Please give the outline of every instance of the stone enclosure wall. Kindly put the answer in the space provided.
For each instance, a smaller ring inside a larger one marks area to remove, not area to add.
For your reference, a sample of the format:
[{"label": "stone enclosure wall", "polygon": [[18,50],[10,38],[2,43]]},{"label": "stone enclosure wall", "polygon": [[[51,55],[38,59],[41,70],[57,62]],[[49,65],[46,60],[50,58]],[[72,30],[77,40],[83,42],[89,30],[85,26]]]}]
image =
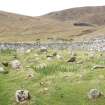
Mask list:
[{"label": "stone enclosure wall", "polygon": [[62,43],[64,42],[60,43],[56,43],[58,42],[54,43],[53,42],[51,43],[0,43],[0,49],[18,49],[22,48],[27,49],[35,48],[36,49],[41,47],[45,47],[55,49],[64,49],[79,50],[90,50],[101,51],[105,51],[105,38],[96,38],[88,41],[76,42]]}]

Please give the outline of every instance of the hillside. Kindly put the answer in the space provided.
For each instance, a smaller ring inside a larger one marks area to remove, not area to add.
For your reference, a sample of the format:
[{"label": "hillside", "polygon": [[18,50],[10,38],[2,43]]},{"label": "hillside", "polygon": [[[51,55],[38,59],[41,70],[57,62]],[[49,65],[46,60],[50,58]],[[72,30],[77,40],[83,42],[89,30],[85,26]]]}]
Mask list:
[{"label": "hillside", "polygon": [[103,25],[105,25],[105,13],[104,15],[105,10],[105,6],[93,6],[91,7],[81,7],[68,9],[60,11],[54,12],[44,15],[44,17],[55,19],[61,21],[73,21],[80,22],[84,22],[92,24]]},{"label": "hillside", "polygon": [[[56,41],[62,40],[65,41],[80,41],[81,39],[84,40],[84,38],[91,38],[95,36],[100,36],[101,33],[103,34],[104,36],[105,20],[105,16],[104,12],[105,10],[105,6],[97,6],[95,7],[83,7],[73,8],[61,11],[54,12],[47,14],[43,16],[35,17],[26,16],[17,14],[0,11],[0,42],[35,42],[41,40],[39,41],[48,42],[49,40]],[[102,32],[100,33],[98,32]]]},{"label": "hillside", "polygon": [[0,12],[0,42],[35,42],[35,41],[40,39],[42,41],[47,41],[49,39],[53,39],[57,40],[61,39],[66,40],[70,40],[77,36],[80,36],[84,34],[85,30],[89,30],[88,33],[90,33],[96,30],[96,27],[91,26],[83,27],[78,27],[74,26],[72,22],[68,23],[67,22],[63,22],[55,20],[49,18],[41,17],[32,17],[26,16],[10,13],[5,12],[1,11]]}]

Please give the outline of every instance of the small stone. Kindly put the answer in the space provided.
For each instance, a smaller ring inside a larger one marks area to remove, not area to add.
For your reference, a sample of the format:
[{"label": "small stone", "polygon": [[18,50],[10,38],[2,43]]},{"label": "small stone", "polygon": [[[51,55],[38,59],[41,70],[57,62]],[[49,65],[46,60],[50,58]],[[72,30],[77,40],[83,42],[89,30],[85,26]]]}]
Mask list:
[{"label": "small stone", "polygon": [[76,61],[76,57],[74,56],[70,58],[67,62],[75,62]]},{"label": "small stone", "polygon": [[44,83],[45,82],[40,82],[40,86],[41,84],[43,87]]},{"label": "small stone", "polygon": [[16,99],[16,102],[19,102],[17,103],[27,101],[31,99],[31,97],[28,90],[17,90],[15,95]]},{"label": "small stone", "polygon": [[0,73],[6,72],[5,71],[3,67],[0,67]]},{"label": "small stone", "polygon": [[3,64],[2,65],[6,67],[8,67],[9,63],[5,61],[1,63]]},{"label": "small stone", "polygon": [[49,61],[52,61],[53,58],[51,57],[47,57],[48,62]]},{"label": "small stone", "polygon": [[83,61],[78,61],[77,64],[83,64]]},{"label": "small stone", "polygon": [[57,53],[55,51],[52,55],[53,57],[57,56]]},{"label": "small stone", "polygon": [[58,55],[56,55],[56,58],[60,60],[64,59],[63,58],[62,56]]},{"label": "small stone", "polygon": [[27,54],[31,52],[31,49],[29,49],[27,50],[26,51]]},{"label": "small stone", "polygon": [[17,54],[24,54],[25,53],[25,49],[22,47],[20,48],[19,48],[16,50]]},{"label": "small stone", "polygon": [[100,69],[105,68],[105,66],[101,65],[95,65],[95,67],[94,65],[92,69]]},{"label": "small stone", "polygon": [[46,91],[48,91],[48,88],[45,87],[43,90]]},{"label": "small stone", "polygon": [[47,52],[47,48],[45,47],[41,47],[40,50],[40,52]]},{"label": "small stone", "polygon": [[31,79],[35,76],[32,74],[28,74],[28,78]]},{"label": "small stone", "polygon": [[12,62],[11,60],[11,65],[13,69],[20,69],[21,68],[21,64],[19,60],[13,60]]},{"label": "small stone", "polygon": [[95,89],[91,89],[88,94],[88,98],[91,99],[95,99],[100,97],[101,95],[102,97],[102,94],[99,90]]}]

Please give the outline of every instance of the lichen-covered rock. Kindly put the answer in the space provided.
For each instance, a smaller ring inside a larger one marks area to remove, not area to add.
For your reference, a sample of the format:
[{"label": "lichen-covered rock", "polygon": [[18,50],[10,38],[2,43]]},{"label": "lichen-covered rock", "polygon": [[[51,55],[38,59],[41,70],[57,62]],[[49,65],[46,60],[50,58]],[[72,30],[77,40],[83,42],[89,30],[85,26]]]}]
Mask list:
[{"label": "lichen-covered rock", "polygon": [[16,102],[22,102],[30,100],[31,97],[28,90],[17,90],[15,95],[16,99]]},{"label": "lichen-covered rock", "polygon": [[91,99],[95,99],[100,97],[101,95],[102,97],[102,94],[99,90],[95,89],[91,89],[88,94],[88,98]]},{"label": "lichen-covered rock", "polygon": [[21,62],[18,60],[15,60],[11,61],[11,67],[14,69],[20,69],[21,67]]}]

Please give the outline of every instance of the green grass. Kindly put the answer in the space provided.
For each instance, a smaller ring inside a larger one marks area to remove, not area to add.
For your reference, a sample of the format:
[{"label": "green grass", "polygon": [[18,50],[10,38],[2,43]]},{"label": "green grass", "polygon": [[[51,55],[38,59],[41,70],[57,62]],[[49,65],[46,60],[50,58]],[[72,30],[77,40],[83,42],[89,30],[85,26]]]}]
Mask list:
[{"label": "green grass", "polygon": [[[105,69],[98,69],[94,70],[90,69],[95,65],[97,64],[101,65],[105,65],[105,52],[101,58],[100,53],[96,53],[93,58],[91,58],[84,52],[78,51],[77,54],[77,61],[73,63],[67,63],[68,58],[70,58],[70,54],[66,51],[59,51],[58,53],[65,58],[62,59],[64,60],[59,60],[55,58],[51,61],[47,61],[46,54],[42,53],[39,54],[38,51],[33,50],[31,53],[25,54],[19,54],[14,51],[9,50],[5,51],[1,51],[0,54],[0,62],[13,60],[15,55],[19,60],[20,60],[23,66],[22,70],[18,71],[13,70],[10,66],[5,69],[9,71],[9,73],[7,74],[0,74],[0,105],[20,105],[15,102],[15,94],[16,90],[21,89],[27,89],[29,90],[32,97],[29,104],[27,105],[105,105],[105,98],[103,97],[99,98],[96,100],[90,100],[87,98],[87,94],[90,89],[95,88],[99,89],[101,91],[105,94]],[[31,79],[27,79],[27,75],[29,72],[30,69],[34,74],[34,77]],[[43,64],[44,63],[47,65],[44,67],[40,67],[39,64]],[[46,90],[45,92],[44,88],[48,88],[47,92]],[[82,61],[82,63],[76,63],[80,61]],[[43,82],[43,84],[42,85],[39,83]],[[47,52],[50,53],[54,51],[52,51]],[[100,77],[104,76],[103,77],[103,78]]]}]

